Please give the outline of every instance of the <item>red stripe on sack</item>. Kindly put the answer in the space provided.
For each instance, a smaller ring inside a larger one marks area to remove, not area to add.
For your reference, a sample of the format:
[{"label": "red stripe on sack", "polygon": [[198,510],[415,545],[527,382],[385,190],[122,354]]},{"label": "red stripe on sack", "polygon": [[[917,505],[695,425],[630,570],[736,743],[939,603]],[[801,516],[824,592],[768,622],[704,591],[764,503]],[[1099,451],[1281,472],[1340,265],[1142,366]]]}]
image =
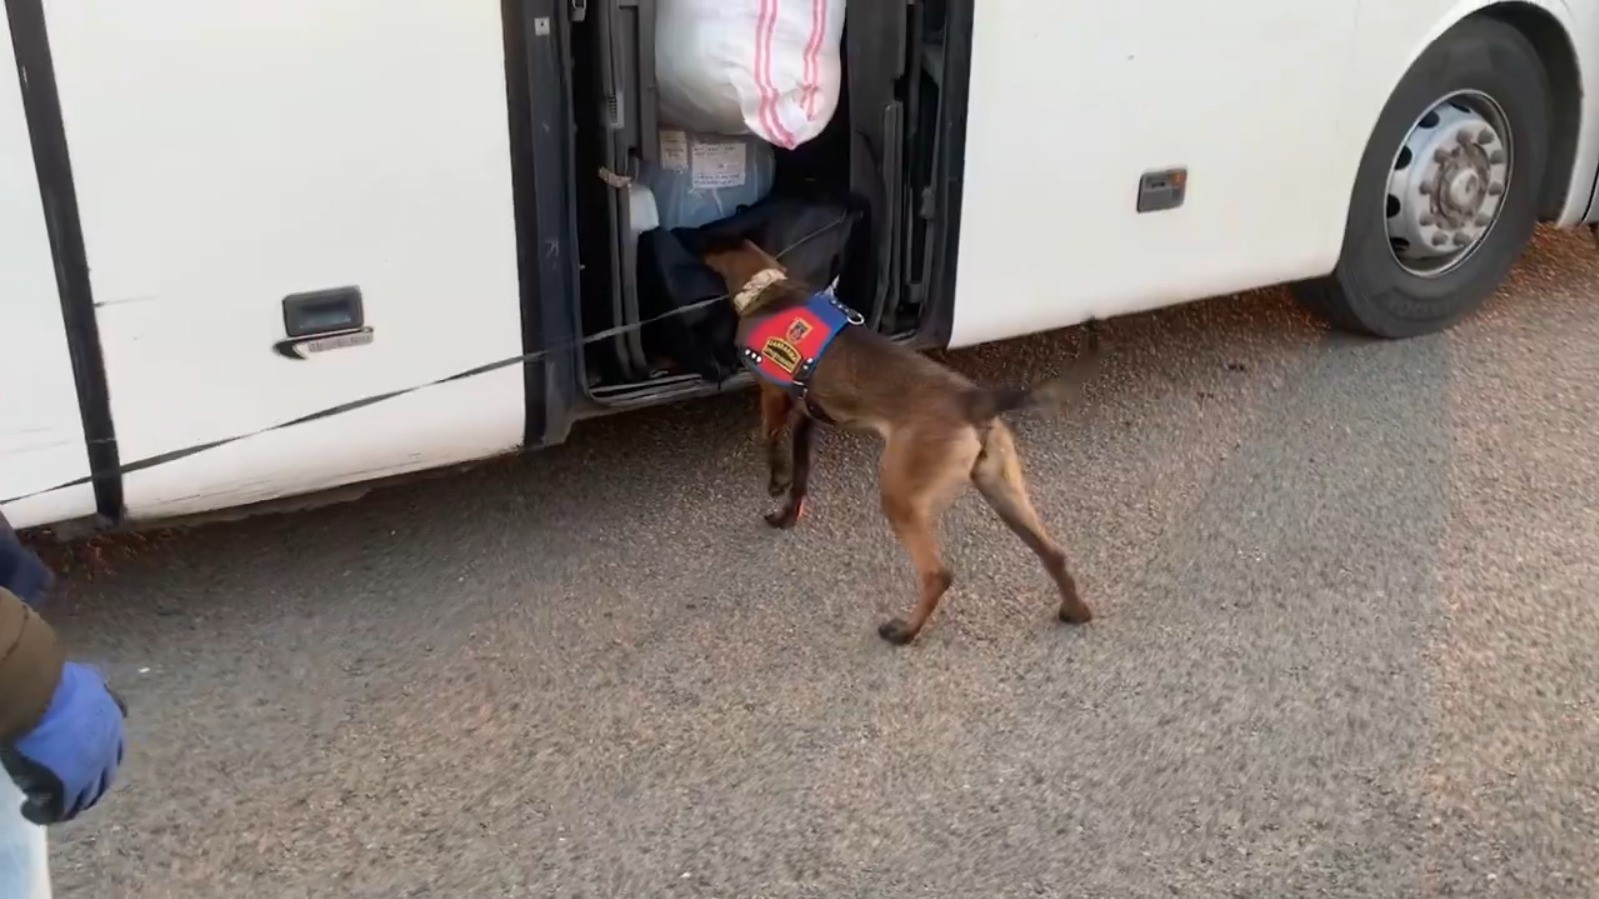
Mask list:
[{"label": "red stripe on sack", "polygon": [[767,23],[766,31],[763,42],[765,46],[764,63],[758,75],[763,82],[763,96],[769,97],[768,109],[770,125],[775,142],[789,149],[793,149],[798,143],[793,134],[784,126],[777,105],[781,97],[771,76],[772,56],[772,45],[778,17],[777,8],[780,0],[770,0],[773,12]]},{"label": "red stripe on sack", "polygon": [[819,53],[823,44],[827,20],[827,8],[828,0],[813,0],[811,38],[806,47],[805,68],[805,105],[807,120],[815,121],[817,97],[820,91]]},{"label": "red stripe on sack", "polygon": [[760,128],[767,133],[762,137],[775,137],[775,129],[772,127],[768,109],[769,97],[761,76],[765,57],[766,45],[763,39],[768,19],[774,15],[773,6],[776,0],[761,0],[754,39],[754,62],[751,70],[758,93],[757,118]]}]

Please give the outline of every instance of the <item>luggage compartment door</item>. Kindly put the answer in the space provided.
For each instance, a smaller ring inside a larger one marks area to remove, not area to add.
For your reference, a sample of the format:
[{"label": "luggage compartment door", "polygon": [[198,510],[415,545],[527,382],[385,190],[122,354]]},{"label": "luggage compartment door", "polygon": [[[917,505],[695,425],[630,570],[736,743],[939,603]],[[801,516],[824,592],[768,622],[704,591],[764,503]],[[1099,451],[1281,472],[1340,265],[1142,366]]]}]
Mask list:
[{"label": "luggage compartment door", "polygon": [[[523,352],[501,4],[398,0],[276,0],[266,3],[166,0],[142,4],[44,0],[106,366],[114,425],[124,465],[446,377]],[[156,518],[234,506],[516,450],[524,438],[523,367],[514,364],[129,473],[122,485],[130,518]],[[325,291],[300,311],[298,328],[337,327],[355,298],[372,340],[298,358],[278,345],[293,334],[284,298]]]},{"label": "luggage compartment door", "polygon": [[1354,167],[1366,137],[1341,117],[1354,46],[1359,0],[1284,3],[1261,0],[1146,0],[1102,3],[996,2],[974,4],[957,278],[951,345],[968,345],[1324,273],[1338,260]]}]

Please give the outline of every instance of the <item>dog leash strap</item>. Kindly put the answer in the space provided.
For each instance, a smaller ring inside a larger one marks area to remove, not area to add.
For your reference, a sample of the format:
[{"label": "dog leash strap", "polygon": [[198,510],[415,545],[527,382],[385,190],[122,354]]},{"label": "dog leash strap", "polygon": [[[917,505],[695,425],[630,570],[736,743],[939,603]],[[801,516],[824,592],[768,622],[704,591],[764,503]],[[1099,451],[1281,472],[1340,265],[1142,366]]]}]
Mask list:
[{"label": "dog leash strap", "polygon": [[[2,506],[61,490],[92,483],[96,478],[111,474],[123,475],[135,473],[258,436],[351,412],[433,387],[473,377],[515,365],[531,363],[551,355],[624,334],[676,316],[686,314],[726,300],[724,295],[684,306],[633,324],[605,329],[580,340],[500,359],[432,380],[350,401],[251,431],[154,455],[123,464],[114,469],[96,472],[45,488],[0,500]],[[107,440],[87,442],[115,442]]]}]

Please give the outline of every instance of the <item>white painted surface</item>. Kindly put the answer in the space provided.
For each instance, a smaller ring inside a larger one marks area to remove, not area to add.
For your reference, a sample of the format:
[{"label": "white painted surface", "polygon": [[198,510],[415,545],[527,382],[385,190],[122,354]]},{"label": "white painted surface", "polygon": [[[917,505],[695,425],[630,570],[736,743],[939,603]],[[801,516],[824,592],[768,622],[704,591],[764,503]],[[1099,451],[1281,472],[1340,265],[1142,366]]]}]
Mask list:
[{"label": "white painted surface", "polygon": [[[951,344],[967,345],[1328,273],[1337,262],[1358,161],[1384,104],[1411,62],[1439,35],[1484,0],[1317,0],[1310,2],[1151,0],[1117,3],[1059,0],[1053,3],[984,3],[976,12],[956,300]],[[1599,97],[1599,2],[1537,0],[1579,36],[1587,97]],[[1177,164],[1188,166],[1190,183],[1182,209],[1139,215],[1134,206],[1141,173]],[[1599,139],[1591,98],[1581,128],[1576,177],[1561,221],[1572,224],[1584,211]]]},{"label": "white painted surface", "polygon": [[[124,461],[251,430],[325,407],[437,377],[521,351],[498,6],[405,0],[290,0],[254,5],[178,0],[134,4],[46,0],[49,17]],[[964,345],[1325,272],[1336,262],[1351,184],[1369,132],[1392,88],[1417,53],[1483,0],[1143,1],[1121,4],[1065,2],[983,4],[977,17],[954,344]],[[509,369],[237,444],[127,478],[127,499],[136,518],[194,513],[470,459],[512,449],[522,435],[521,373]],[[0,384],[23,376],[33,389],[0,402],[0,496],[82,475],[86,460],[20,108],[9,94],[0,105],[3,326],[30,336],[24,352],[0,358]],[[376,343],[299,363],[273,356],[283,294],[351,283],[362,285]],[[1599,1],[1537,0],[1577,34],[1587,96],[1599,98]],[[1138,216],[1132,208],[1138,175],[1171,164],[1188,165],[1192,182],[1182,210]],[[5,509],[21,525],[89,513],[91,493],[83,488]],[[1582,214],[1599,144],[1599,117],[1585,114],[1566,224]],[[43,448],[19,448],[18,435],[45,433]]]},{"label": "white painted surface", "polygon": [[[0,75],[0,499],[26,494],[88,475],[89,466],[48,238],[15,65],[6,65]],[[95,509],[92,488],[83,485],[0,507],[14,527],[25,527],[90,515]],[[0,44],[8,53],[12,47],[8,21],[0,15]]]},{"label": "white painted surface", "polygon": [[[284,0],[255,4],[192,0],[128,3],[45,0],[107,365],[114,418],[123,462],[254,430],[351,400],[426,381],[522,352],[499,4],[393,0]],[[125,496],[132,518],[203,511],[513,450],[521,440],[525,413],[520,372],[515,367],[127,476]],[[271,352],[285,335],[280,302],[286,294],[353,284],[361,286],[375,343],[293,362]]]}]

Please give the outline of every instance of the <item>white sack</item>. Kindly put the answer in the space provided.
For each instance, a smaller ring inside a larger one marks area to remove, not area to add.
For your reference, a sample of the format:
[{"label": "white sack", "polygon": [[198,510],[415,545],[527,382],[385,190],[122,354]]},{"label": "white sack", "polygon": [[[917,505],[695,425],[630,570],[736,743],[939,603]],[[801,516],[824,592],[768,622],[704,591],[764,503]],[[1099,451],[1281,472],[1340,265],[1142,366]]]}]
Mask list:
[{"label": "white sack", "polygon": [[660,123],[700,133],[754,134],[777,146],[791,149],[819,135],[836,111],[842,80],[840,50],[846,0],[657,0],[656,65]]}]

